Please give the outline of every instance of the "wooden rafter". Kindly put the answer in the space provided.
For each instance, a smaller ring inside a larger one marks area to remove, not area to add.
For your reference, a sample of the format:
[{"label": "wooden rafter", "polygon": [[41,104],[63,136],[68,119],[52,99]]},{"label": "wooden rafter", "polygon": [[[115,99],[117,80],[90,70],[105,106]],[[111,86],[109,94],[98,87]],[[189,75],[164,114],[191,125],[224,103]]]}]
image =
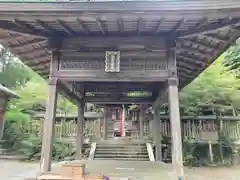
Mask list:
[{"label": "wooden rafter", "polygon": [[38,19],[37,18],[36,23],[42,27],[44,29],[50,34],[53,36],[56,36],[56,31],[55,33],[53,29],[50,28],[52,27],[50,27],[44,22]]},{"label": "wooden rafter", "polygon": [[66,32],[70,35],[75,35],[75,32],[61,20],[57,19],[56,21],[64,30]]},{"label": "wooden rafter", "polygon": [[35,39],[31,41],[30,41],[20,44],[14,45],[10,45],[9,48],[16,49],[23,49],[29,47],[31,47],[40,43],[42,43],[46,41],[47,40],[39,39]]},{"label": "wooden rafter", "polygon": [[6,42],[14,40],[15,41],[22,39],[23,39],[23,36],[22,35],[18,35],[14,34],[16,35],[12,35],[1,37],[0,38],[0,42]]},{"label": "wooden rafter", "polygon": [[202,36],[215,41],[228,42],[230,39],[231,38],[221,37],[219,35],[215,34],[205,34],[203,35]]},{"label": "wooden rafter", "polygon": [[[48,46],[44,46],[42,47],[35,48],[31,51],[31,55],[34,54],[38,54],[44,52],[45,52],[50,55],[50,52],[48,52],[47,47]],[[25,56],[29,54],[29,53],[28,49],[26,52],[25,50],[23,51],[18,53],[18,56]]]},{"label": "wooden rafter", "polygon": [[81,27],[86,35],[90,34],[89,33],[89,31],[86,25],[87,24],[82,23],[84,22],[78,18],[77,17],[76,21]]},{"label": "wooden rafter", "polygon": [[40,72],[45,72],[49,71],[50,67],[50,65],[46,66],[42,66],[38,67],[40,66],[33,68],[31,68],[35,71]]},{"label": "wooden rafter", "polygon": [[[186,61],[182,61],[180,60],[178,61],[177,62],[177,67],[181,69],[183,67],[187,69],[189,71],[194,71],[197,67],[193,65],[190,64],[192,63],[186,63]],[[180,59],[182,59],[181,57]]]},{"label": "wooden rafter", "polygon": [[187,62],[191,62],[192,64],[199,65],[202,67],[205,65],[205,62],[201,60],[197,59],[199,60],[197,60],[193,58],[188,55],[184,54],[180,54],[176,57],[178,57],[178,59],[183,59]]},{"label": "wooden rafter", "polygon": [[30,63],[24,63],[27,65],[32,68],[37,67],[41,65],[45,65],[50,63],[50,59],[47,58],[49,58],[47,55],[47,57],[42,60],[44,61],[40,60],[42,61],[32,62],[34,63],[30,62],[32,63],[28,62]]},{"label": "wooden rafter", "polygon": [[48,34],[43,32],[39,30],[32,32],[26,30],[26,29],[18,27],[20,26],[18,25],[13,22],[6,21],[0,20],[0,29],[10,32],[11,32],[22,35],[27,36],[33,36],[43,38],[47,38],[48,36]]},{"label": "wooden rafter", "polygon": [[206,17],[202,18],[196,25],[196,26],[192,29],[196,31],[200,29],[200,28],[208,23],[208,18]]},{"label": "wooden rafter", "polygon": [[14,23],[19,26],[19,27],[24,29],[28,32],[33,33],[37,31],[36,29],[35,29],[31,26],[30,25],[23,22],[17,19],[14,19],[13,22]]},{"label": "wooden rafter", "polygon": [[203,50],[192,48],[193,47],[182,46],[180,50],[180,51],[185,52],[192,53],[190,54],[195,54],[195,55],[207,58],[211,58],[212,56],[212,54],[210,54],[207,52]]},{"label": "wooden rafter", "polygon": [[212,51],[216,50],[213,48],[215,47],[213,47],[210,45],[206,43],[201,43],[203,42],[196,41],[189,39],[184,39],[184,42],[181,42],[182,44],[187,43],[192,45],[193,46],[199,47]]},{"label": "wooden rafter", "polygon": [[227,21],[225,20],[222,22],[216,22],[205,25],[204,25],[196,30],[196,29],[191,30],[184,32],[178,32],[176,36],[180,38],[183,38],[195,36],[216,32],[216,30],[219,30],[229,28],[233,26],[238,26],[240,23],[240,18],[233,18]]},{"label": "wooden rafter", "polygon": [[172,32],[176,32],[179,31],[179,30],[182,26],[184,24],[185,20],[183,17],[171,30]]}]

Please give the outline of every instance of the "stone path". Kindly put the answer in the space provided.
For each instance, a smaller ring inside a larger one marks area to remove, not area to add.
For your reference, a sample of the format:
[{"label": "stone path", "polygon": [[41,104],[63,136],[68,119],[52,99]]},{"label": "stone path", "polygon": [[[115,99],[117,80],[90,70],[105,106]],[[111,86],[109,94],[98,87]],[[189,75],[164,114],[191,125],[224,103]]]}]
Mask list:
[{"label": "stone path", "polygon": [[3,180],[21,180],[29,174],[33,173],[32,174],[34,175],[37,171],[38,168],[39,170],[39,165],[38,163],[34,163],[20,162],[12,160],[4,160],[0,159],[0,179]]},{"label": "stone path", "polygon": [[[137,174],[141,177],[141,176],[145,176],[145,178],[139,178],[142,180],[148,180],[171,179],[173,172],[170,170],[171,166],[169,165],[164,165],[160,163],[143,162],[139,162],[105,161],[80,161],[87,163],[87,169],[95,174],[106,171],[109,175],[118,176],[119,178],[119,174],[125,176],[128,174],[134,176]],[[190,169],[185,167],[186,180],[240,180],[240,167],[223,167],[221,168],[195,168]],[[25,177],[33,177],[38,173],[39,167],[39,163],[31,163],[1,160],[0,161],[0,180],[24,180]]]}]

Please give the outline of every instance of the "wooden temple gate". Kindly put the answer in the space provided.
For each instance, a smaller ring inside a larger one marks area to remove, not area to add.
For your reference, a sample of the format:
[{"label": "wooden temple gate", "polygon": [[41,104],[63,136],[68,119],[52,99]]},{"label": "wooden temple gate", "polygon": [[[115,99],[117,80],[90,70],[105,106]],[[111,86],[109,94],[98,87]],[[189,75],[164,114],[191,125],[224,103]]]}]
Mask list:
[{"label": "wooden temple gate", "polygon": [[227,1],[223,0],[217,2],[213,0],[151,1],[126,1],[86,2],[82,1],[64,2],[59,1],[55,2],[0,2],[0,39],[3,46],[7,47],[27,65],[43,77],[49,80],[49,95],[47,103],[42,142],[41,171],[45,172],[51,170],[51,154],[54,130],[54,123],[57,98],[57,93],[61,93],[78,105],[77,148],[77,158],[81,160],[82,139],[84,112],[84,102],[106,105],[113,104],[146,104],[154,107],[154,137],[156,144],[156,159],[160,160],[161,149],[160,138],[158,134],[160,127],[158,108],[164,101],[169,101],[170,117],[173,149],[172,154],[177,179],[183,177],[183,168],[181,134],[178,91],[188,84],[234,42],[240,36],[240,0]]}]

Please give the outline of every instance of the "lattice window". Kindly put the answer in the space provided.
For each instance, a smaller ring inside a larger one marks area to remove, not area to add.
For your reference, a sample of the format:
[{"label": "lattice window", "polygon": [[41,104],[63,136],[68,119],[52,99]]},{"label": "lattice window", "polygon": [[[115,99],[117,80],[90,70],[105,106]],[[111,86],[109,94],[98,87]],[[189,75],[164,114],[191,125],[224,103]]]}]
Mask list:
[{"label": "lattice window", "polygon": [[118,50],[117,52],[111,51],[106,51],[105,58],[105,72],[120,72],[120,53]]}]

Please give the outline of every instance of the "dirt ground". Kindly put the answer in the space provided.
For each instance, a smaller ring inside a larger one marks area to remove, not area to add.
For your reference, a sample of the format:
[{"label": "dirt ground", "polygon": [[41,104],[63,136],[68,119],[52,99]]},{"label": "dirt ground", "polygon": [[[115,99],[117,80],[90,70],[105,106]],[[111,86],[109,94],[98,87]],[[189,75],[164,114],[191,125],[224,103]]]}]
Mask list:
[{"label": "dirt ground", "polygon": [[[126,177],[128,173],[131,177],[131,174],[138,174],[138,176],[143,178],[136,178],[138,179],[147,180],[149,179],[154,180],[167,179],[171,179],[170,177],[172,173],[169,169],[169,166],[161,165],[160,164],[156,165],[148,165],[145,163],[133,162],[129,163],[113,161],[109,162],[96,162],[90,161],[92,162],[87,162],[88,170],[93,171],[99,170],[99,165],[104,164],[107,171],[108,169],[109,174],[114,175],[116,180],[116,174],[121,174],[120,177]],[[220,167],[208,168],[204,167],[198,168],[185,168],[186,180],[240,180],[240,166],[238,167]],[[20,162],[12,161],[0,160],[0,180],[24,180],[25,177],[32,177],[38,173],[39,167],[39,163],[34,163]],[[125,173],[116,171],[117,167],[123,167],[121,166],[133,167],[137,170],[135,172],[125,171]],[[104,172],[104,169],[100,170]]]}]

